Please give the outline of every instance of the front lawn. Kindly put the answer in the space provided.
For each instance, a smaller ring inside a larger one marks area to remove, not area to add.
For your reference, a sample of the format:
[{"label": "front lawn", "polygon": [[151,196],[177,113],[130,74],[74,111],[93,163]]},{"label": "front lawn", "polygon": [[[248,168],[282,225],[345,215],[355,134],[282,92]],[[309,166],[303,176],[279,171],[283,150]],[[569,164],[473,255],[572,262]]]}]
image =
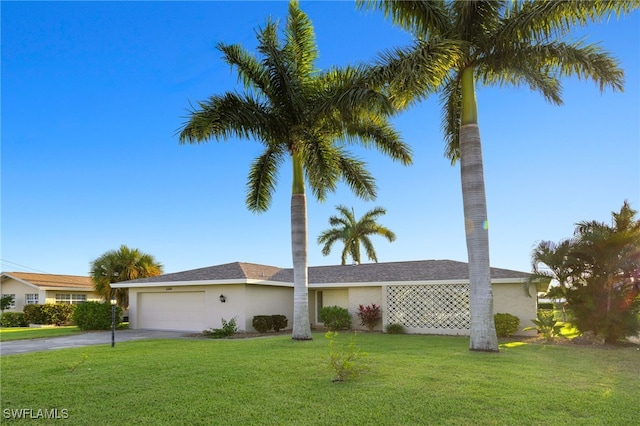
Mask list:
[{"label": "front lawn", "polygon": [[0,328],[0,341],[20,340],[29,339],[63,336],[80,332],[79,328],[75,326],[60,326],[58,327],[45,327],[41,328],[19,327],[4,327]]},{"label": "front lawn", "polygon": [[[322,359],[328,355],[327,341],[322,334],[314,334],[314,341],[296,342],[285,336],[251,339],[212,340],[206,339],[171,339],[120,342],[114,348],[104,345],[1,357],[2,410],[5,418],[15,409],[31,409],[30,415],[37,415],[39,410],[58,410],[56,414],[68,416],[64,424],[124,425],[133,424],[301,425],[523,425],[595,425],[599,424],[636,425],[638,421],[638,396],[640,392],[640,350],[636,347],[604,348],[557,345],[507,344],[496,354],[469,352],[467,338],[362,333],[357,335],[356,344],[370,354],[367,358],[371,371],[352,381],[332,383],[333,375]],[[351,334],[341,333],[337,342],[346,345]]]}]

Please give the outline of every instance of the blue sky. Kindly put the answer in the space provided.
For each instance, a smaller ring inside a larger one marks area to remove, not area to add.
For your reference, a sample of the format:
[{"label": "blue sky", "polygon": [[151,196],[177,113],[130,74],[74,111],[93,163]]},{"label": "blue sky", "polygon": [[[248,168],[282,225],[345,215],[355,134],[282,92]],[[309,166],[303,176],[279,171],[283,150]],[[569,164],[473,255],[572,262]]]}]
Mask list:
[{"label": "blue sky", "polygon": [[[252,50],[255,45],[255,30],[271,16],[285,22],[287,2],[1,2],[2,57],[2,270],[86,275],[93,259],[124,244],[154,255],[169,273],[239,260],[291,268],[289,201],[291,185],[290,164],[284,164],[270,211],[259,215],[248,212],[243,201],[250,162],[261,152],[261,145],[243,139],[180,147],[174,132],[183,124],[189,103],[241,87],[215,47],[216,42],[239,43]],[[609,221],[611,211],[619,209],[625,199],[640,211],[640,13],[582,30],[574,36],[600,42],[619,59],[626,74],[625,93],[600,92],[593,83],[570,79],[564,80],[564,106],[552,106],[526,88],[477,88],[490,229],[491,265],[530,272],[530,252],[538,241],[568,238],[578,220]],[[357,151],[377,178],[378,200],[363,203],[342,186],[322,204],[308,197],[309,265],[339,264],[341,247],[336,244],[330,256],[324,257],[315,241],[339,203],[354,207],[357,216],[378,205],[388,210],[379,222],[398,234],[395,243],[374,236],[379,262],[430,259],[467,260],[459,170],[444,158],[438,99],[432,98],[394,118],[394,123],[414,152],[414,166],[404,167],[374,151]],[[352,2],[301,2],[301,7],[313,20],[320,54],[319,67],[371,61],[382,50],[408,44],[411,37],[384,20],[381,13],[358,11]]]}]

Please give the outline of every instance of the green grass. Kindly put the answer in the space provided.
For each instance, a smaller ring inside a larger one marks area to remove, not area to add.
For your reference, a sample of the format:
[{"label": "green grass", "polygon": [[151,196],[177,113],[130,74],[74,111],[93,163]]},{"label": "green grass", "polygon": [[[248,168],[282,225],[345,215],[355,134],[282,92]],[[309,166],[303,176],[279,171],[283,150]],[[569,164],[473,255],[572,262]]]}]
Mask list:
[{"label": "green grass", "polygon": [[10,327],[0,328],[0,341],[20,340],[51,337],[64,336],[80,332],[79,328],[75,326],[62,326],[58,327],[35,328],[23,327]]},{"label": "green grass", "polygon": [[[640,352],[636,347],[600,348],[554,345],[504,344],[499,354],[469,352],[467,338],[362,333],[357,335],[356,343],[366,353],[371,370],[355,380],[333,384],[333,375],[322,358],[328,355],[328,343],[322,334],[314,334],[314,341],[296,342],[285,336],[254,339],[216,340],[203,339],[183,340],[161,339],[118,343],[114,348],[104,345],[1,357],[2,409],[32,408],[36,414],[38,409],[65,409],[69,416],[63,423],[72,425],[187,424],[250,425],[436,425],[636,425],[638,421],[638,396],[640,392]],[[351,335],[343,332],[337,342],[346,345]]]}]

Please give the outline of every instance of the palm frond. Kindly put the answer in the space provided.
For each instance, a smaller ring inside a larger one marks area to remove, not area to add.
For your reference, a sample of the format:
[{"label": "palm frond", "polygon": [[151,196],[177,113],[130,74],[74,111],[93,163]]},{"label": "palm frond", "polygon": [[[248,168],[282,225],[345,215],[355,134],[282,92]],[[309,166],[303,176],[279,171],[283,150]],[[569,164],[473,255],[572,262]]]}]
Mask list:
[{"label": "palm frond", "polygon": [[252,89],[257,88],[268,97],[272,95],[269,84],[268,76],[266,70],[254,55],[247,51],[239,44],[226,45],[222,43],[218,43],[217,48],[224,54],[224,58],[227,63],[233,67],[236,67],[238,74],[238,78],[242,83],[245,88]]},{"label": "palm frond", "polygon": [[441,113],[441,126],[445,143],[445,157],[449,159],[452,165],[458,161],[460,154],[459,150],[460,148],[459,138],[462,106],[462,94],[459,76],[455,76],[455,78],[449,79],[443,86],[440,93]]},{"label": "palm frond", "polygon": [[199,103],[198,108],[192,107],[187,122],[179,132],[179,142],[183,144],[187,143],[191,144],[204,142],[210,139],[220,139],[224,140],[234,136],[245,138],[262,135],[265,129],[271,126],[268,108],[256,99],[247,94],[227,93],[221,96],[212,96],[208,101]]},{"label": "palm frond", "polygon": [[356,0],[356,5],[358,8],[371,10],[376,9],[382,10],[385,16],[391,19],[393,23],[404,29],[413,33],[417,38],[421,38],[425,34],[441,35],[449,31],[452,24],[446,9],[446,2],[441,0],[405,1],[365,0]]},{"label": "palm frond", "polygon": [[438,91],[442,83],[454,69],[463,61],[465,45],[463,41],[435,38],[427,40],[417,40],[411,46],[394,48],[381,52],[369,73],[369,80],[371,84],[384,90],[388,95],[396,108],[403,109],[421,100]]},{"label": "palm frond", "polygon": [[284,160],[284,153],[280,145],[270,145],[262,155],[255,159],[251,166],[248,178],[246,200],[246,204],[249,210],[255,213],[262,212],[268,210],[274,192],[277,184],[278,173],[279,167]]},{"label": "palm frond", "polygon": [[556,37],[561,37],[569,33],[577,26],[583,27],[591,22],[603,22],[614,16],[618,17],[624,14],[640,8],[640,3],[636,0],[566,0],[562,1],[550,0],[530,0],[521,2],[513,2],[505,14],[502,26],[497,34],[497,38],[508,40],[534,40],[541,41]]},{"label": "palm frond", "polygon": [[297,1],[290,1],[289,5],[286,32],[286,43],[283,50],[291,55],[290,61],[296,65],[298,75],[309,77],[315,73],[315,63],[318,57],[318,53],[313,25],[307,15],[301,11]]},{"label": "palm frond", "polygon": [[366,163],[353,157],[349,156],[346,152],[342,151],[340,157],[340,167],[342,179],[353,192],[359,197],[366,200],[372,200],[376,198],[377,194],[377,190],[374,177],[366,168]]}]

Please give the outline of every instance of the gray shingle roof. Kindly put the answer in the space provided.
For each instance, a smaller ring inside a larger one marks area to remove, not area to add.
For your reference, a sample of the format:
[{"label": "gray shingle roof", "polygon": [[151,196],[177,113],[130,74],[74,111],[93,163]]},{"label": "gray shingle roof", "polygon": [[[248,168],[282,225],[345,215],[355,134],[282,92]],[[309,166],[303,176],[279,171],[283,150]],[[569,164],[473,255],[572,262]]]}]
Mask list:
[{"label": "gray shingle roof", "polygon": [[[425,260],[414,261],[379,263],[371,263],[356,265],[340,265],[308,267],[309,284],[385,282],[455,280],[464,280],[469,278],[467,263],[448,260]],[[159,283],[200,281],[255,280],[289,283],[293,283],[293,270],[258,264],[239,262],[230,263],[130,281],[126,282],[131,284],[144,283]],[[491,279],[519,279],[528,278],[530,274],[523,272],[497,268],[491,268]]]}]

